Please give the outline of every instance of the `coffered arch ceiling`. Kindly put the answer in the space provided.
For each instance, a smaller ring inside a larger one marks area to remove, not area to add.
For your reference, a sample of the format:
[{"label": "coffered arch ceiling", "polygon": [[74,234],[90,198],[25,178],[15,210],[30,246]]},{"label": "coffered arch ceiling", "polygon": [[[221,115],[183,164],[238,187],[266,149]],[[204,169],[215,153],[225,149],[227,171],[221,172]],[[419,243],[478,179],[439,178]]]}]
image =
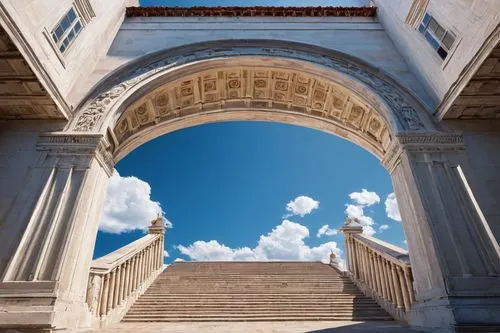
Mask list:
[{"label": "coffered arch ceiling", "polygon": [[112,129],[119,150],[118,155],[122,156],[144,141],[162,134],[181,128],[211,122],[237,120],[272,121],[295,124],[323,130],[348,139],[366,148],[378,156],[382,156],[390,144],[391,138],[390,128],[386,119],[361,96],[357,96],[341,85],[325,78],[305,72],[282,68],[270,67],[235,66],[206,70],[174,80],[152,90],[133,103],[120,115]]},{"label": "coffered arch ceiling", "polygon": [[399,83],[388,75],[353,57],[335,51],[293,42],[252,40],[238,41],[229,40],[188,45],[146,56],[111,73],[106,80],[99,84],[79,108],[66,131],[94,134],[106,134],[116,162],[140,145],[160,135],[183,128],[211,122],[242,120],[283,122],[317,129],[340,136],[361,146],[381,159],[386,153],[395,135],[404,132],[436,131],[436,125],[420,101]]}]

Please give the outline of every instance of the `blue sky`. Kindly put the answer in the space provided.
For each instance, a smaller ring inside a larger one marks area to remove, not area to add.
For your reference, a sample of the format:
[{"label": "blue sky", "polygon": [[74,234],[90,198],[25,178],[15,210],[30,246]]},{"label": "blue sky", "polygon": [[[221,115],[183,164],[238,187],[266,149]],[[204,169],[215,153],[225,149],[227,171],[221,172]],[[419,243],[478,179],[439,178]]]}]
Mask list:
[{"label": "blue sky", "polygon": [[[149,222],[145,215],[154,216],[158,209],[153,202],[158,202],[173,227],[166,232],[167,262],[180,258],[201,260],[254,258],[281,259],[302,259],[321,260],[332,250],[343,249],[342,234],[317,236],[318,230],[326,224],[331,234],[343,224],[347,212],[361,217],[371,223],[375,236],[403,247],[404,236],[400,223],[387,216],[385,201],[392,189],[389,175],[374,156],[354,144],[329,134],[306,128],[283,124],[258,122],[230,122],[203,125],[169,133],[143,145],[124,158],[116,167],[120,176],[114,175],[101,228],[96,245],[95,258],[103,255],[142,236],[144,231],[126,229],[145,228]],[[150,194],[139,189],[148,183],[151,190]],[[380,231],[381,225],[387,225],[389,229]],[[362,189],[376,193],[363,194]],[[241,254],[237,249],[248,247]],[[117,225],[116,220],[123,221],[124,225]]]},{"label": "blue sky", "polygon": [[[282,124],[255,122],[232,122],[204,125],[186,129],[165,135],[147,143],[132,152],[116,166],[116,173],[111,180],[96,244],[94,257],[102,256],[142,236],[151,219],[161,210],[172,226],[166,233],[166,263],[179,258],[186,260],[254,260],[281,259],[326,260],[330,251],[343,252],[343,237],[338,231],[347,215],[360,218],[367,233],[403,247],[405,238],[392,192],[390,177],[374,156],[355,145],[329,134],[305,128]],[[202,5],[214,6],[233,5],[274,5],[281,6],[348,5],[359,4],[365,0],[336,0],[326,1],[254,0],[242,2],[231,0],[198,1],[194,0],[141,0],[141,5],[189,6]]]}]

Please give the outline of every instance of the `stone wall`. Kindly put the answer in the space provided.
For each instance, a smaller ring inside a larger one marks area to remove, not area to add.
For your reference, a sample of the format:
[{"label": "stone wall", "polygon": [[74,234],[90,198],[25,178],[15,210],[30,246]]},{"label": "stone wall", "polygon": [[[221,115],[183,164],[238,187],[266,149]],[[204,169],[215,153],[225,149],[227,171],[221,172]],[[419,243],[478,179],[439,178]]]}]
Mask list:
[{"label": "stone wall", "polygon": [[457,35],[456,47],[444,62],[430,46],[421,33],[413,27],[405,23],[408,14],[413,0],[373,0],[378,7],[378,17],[396,47],[401,53],[415,75],[420,78],[425,85],[428,92],[437,103],[441,101],[452,85],[458,78],[464,68],[479,50],[486,39],[500,23],[500,5],[498,0],[431,0],[428,4],[427,11],[446,29],[452,30]]},{"label": "stone wall", "polygon": [[497,241],[500,242],[500,208],[499,204],[500,192],[500,121],[479,120],[475,121],[448,120],[443,122],[445,126],[452,130],[459,131],[463,133],[469,167],[467,177],[475,198]]},{"label": "stone wall", "polygon": [[15,25],[14,30],[18,30],[25,40],[28,49],[24,50],[24,57],[29,53],[41,63],[48,77],[55,85],[68,104],[74,108],[78,102],[83,96],[73,96],[71,90],[87,77],[89,72],[93,71],[96,64],[101,57],[105,55],[123,20],[126,6],[137,4],[137,1],[123,0],[106,1],[96,0],[88,0],[95,14],[85,26],[72,45],[64,55],[58,55],[59,50],[55,49],[49,42],[49,35],[52,30],[70,9],[73,3],[83,0],[46,0],[42,1],[24,0],[3,0],[0,5],[0,9],[10,17]]},{"label": "stone wall", "polygon": [[99,62],[95,71],[77,95],[80,95],[109,73],[118,67],[142,56],[158,51],[189,44],[216,40],[239,39],[260,39],[306,43],[342,52],[361,59],[387,72],[408,87],[431,108],[431,101],[419,82],[411,72],[376,18],[366,17],[236,17],[135,17],[125,19],[106,57]]}]

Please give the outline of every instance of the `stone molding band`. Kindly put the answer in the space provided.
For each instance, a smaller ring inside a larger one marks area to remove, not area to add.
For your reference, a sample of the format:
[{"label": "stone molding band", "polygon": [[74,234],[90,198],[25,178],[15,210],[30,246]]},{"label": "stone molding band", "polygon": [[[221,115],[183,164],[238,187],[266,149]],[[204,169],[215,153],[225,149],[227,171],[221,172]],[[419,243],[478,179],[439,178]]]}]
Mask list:
[{"label": "stone molding band", "polygon": [[60,132],[42,134],[39,138],[37,146],[37,150],[46,152],[50,155],[65,157],[86,157],[78,162],[74,160],[66,161],[69,165],[76,164],[75,166],[81,168],[89,168],[93,157],[97,160],[109,176],[113,175],[114,163],[112,154],[110,151],[110,146],[101,134],[94,134],[82,133],[72,134]]},{"label": "stone molding band", "polygon": [[431,153],[449,151],[460,151],[465,150],[463,139],[463,135],[459,133],[429,132],[410,132],[406,133],[401,133],[396,135],[381,162],[381,163],[391,174],[400,160],[401,154],[404,152],[423,153]]}]

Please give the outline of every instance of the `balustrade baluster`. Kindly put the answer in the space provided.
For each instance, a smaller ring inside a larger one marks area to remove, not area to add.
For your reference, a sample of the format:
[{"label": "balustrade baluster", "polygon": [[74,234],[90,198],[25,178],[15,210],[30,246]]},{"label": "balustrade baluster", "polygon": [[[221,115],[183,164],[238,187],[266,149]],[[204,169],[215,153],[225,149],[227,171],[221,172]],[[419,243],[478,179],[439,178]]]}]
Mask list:
[{"label": "balustrade baluster", "polygon": [[376,263],[378,268],[380,281],[381,289],[381,297],[385,299],[386,299],[386,289],[384,273],[381,264],[381,256],[377,254],[376,255]]},{"label": "balustrade baluster", "polygon": [[405,279],[409,293],[410,299],[410,303],[414,303],[415,301],[415,295],[414,293],[412,280],[411,269],[410,267],[406,267],[404,271]]},{"label": "balustrade baluster", "polygon": [[108,300],[109,286],[110,274],[105,274],[103,277],[102,291],[103,290],[100,301],[99,312],[98,312],[101,316],[107,314],[108,310]]},{"label": "balustrade baluster", "polygon": [[387,268],[385,262],[386,262],[385,258],[381,256],[380,259],[380,264],[383,276],[384,284],[385,288],[385,293],[384,298],[387,300],[391,300],[391,294],[390,289],[388,276],[387,272]]},{"label": "balustrade baluster", "polygon": [[121,304],[125,298],[125,293],[126,275],[126,263],[123,263],[121,266],[121,280],[120,291],[119,304]]},{"label": "balustrade baluster", "polygon": [[134,257],[134,290],[136,290],[139,286],[138,278],[139,272],[139,260],[138,255],[137,253]]},{"label": "balustrade baluster", "polygon": [[353,237],[351,235],[351,244],[353,251],[355,266],[355,275],[358,280],[360,277],[360,268],[361,264],[359,254],[358,247],[357,249],[356,243]]},{"label": "balustrade baluster", "polygon": [[396,269],[398,277],[403,298],[403,302],[405,310],[408,311],[410,310],[410,301],[409,294],[407,289],[407,285],[405,281],[403,270],[400,266],[396,266]]},{"label": "balustrade baluster", "polygon": [[373,265],[375,268],[375,274],[377,277],[376,281],[377,283],[377,294],[380,296],[382,296],[382,280],[380,272],[380,268],[378,265],[378,254],[377,254],[374,252],[372,252],[373,261]]},{"label": "balustrade baluster", "polygon": [[119,303],[120,288],[121,276],[121,268],[119,265],[116,270],[115,279],[115,283],[113,303],[113,308],[117,308],[116,307]]},{"label": "balustrade baluster", "polygon": [[126,299],[129,295],[130,271],[130,259],[125,262],[126,268],[126,273],[124,291],[124,299]]},{"label": "balustrade baluster", "polygon": [[352,237],[349,237],[349,244],[350,254],[352,265],[351,273],[352,273],[355,278],[357,278],[358,274],[357,269],[357,261],[356,252]]},{"label": "balustrade baluster", "polygon": [[146,263],[147,267],[146,275],[146,279],[148,279],[150,275],[151,267],[151,252],[152,246],[149,246],[147,249],[147,259]]},{"label": "balustrade baluster", "polygon": [[390,264],[391,268],[391,271],[393,279],[393,284],[396,296],[396,304],[397,308],[403,308],[404,305],[403,302],[402,292],[400,288],[400,284],[398,278],[396,270],[396,266],[395,264],[391,262]]},{"label": "balustrade baluster", "polygon": [[145,270],[145,251],[144,249],[141,253],[141,271],[140,282],[142,286],[144,280],[146,268]]},{"label": "balustrade baluster", "polygon": [[160,239],[159,237],[155,244],[155,258],[153,266],[155,271],[160,267],[158,267],[158,263],[160,260]]},{"label": "balustrade baluster", "polygon": [[114,297],[115,291],[116,277],[117,271],[116,269],[111,272],[111,281],[109,290],[108,305],[108,311],[114,308]]},{"label": "balustrade baluster", "polygon": [[368,249],[367,253],[370,267],[370,275],[371,289],[376,292],[377,288],[376,281],[376,277],[373,263],[373,259],[371,250]]},{"label": "balustrade baluster", "polygon": [[363,244],[359,243],[360,251],[362,257],[364,268],[364,283],[369,286],[369,279],[370,281],[369,274],[369,268],[367,259],[367,255],[366,250]]},{"label": "balustrade baluster", "polygon": [[394,288],[393,277],[392,272],[391,265],[390,261],[386,260],[385,264],[388,278],[391,296],[391,301],[396,307],[397,303],[396,296],[396,292]]}]

